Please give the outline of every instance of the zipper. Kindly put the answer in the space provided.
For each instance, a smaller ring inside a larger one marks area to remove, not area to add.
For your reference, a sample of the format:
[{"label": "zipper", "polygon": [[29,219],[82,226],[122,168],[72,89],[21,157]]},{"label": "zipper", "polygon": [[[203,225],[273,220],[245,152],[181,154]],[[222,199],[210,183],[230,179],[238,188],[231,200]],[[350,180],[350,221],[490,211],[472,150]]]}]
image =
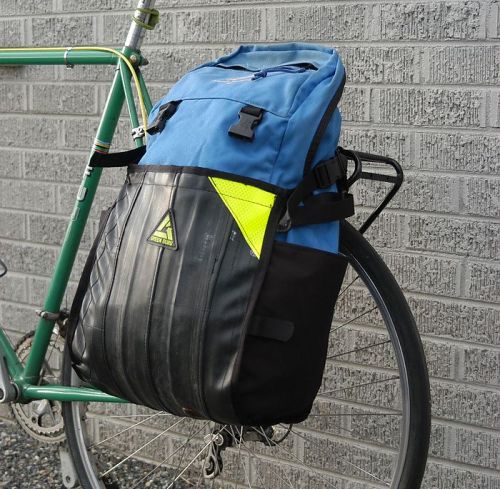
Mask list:
[{"label": "zipper", "polygon": [[[221,83],[230,83],[250,81],[255,81],[267,77],[271,73],[303,73],[309,70],[317,70],[316,66],[309,64],[304,66],[300,65],[281,65],[265,68],[258,71],[254,71],[251,75],[230,78],[214,81]],[[229,69],[245,71],[253,71],[243,68],[239,68],[228,66],[228,67],[217,65],[215,66],[222,69]]]}]

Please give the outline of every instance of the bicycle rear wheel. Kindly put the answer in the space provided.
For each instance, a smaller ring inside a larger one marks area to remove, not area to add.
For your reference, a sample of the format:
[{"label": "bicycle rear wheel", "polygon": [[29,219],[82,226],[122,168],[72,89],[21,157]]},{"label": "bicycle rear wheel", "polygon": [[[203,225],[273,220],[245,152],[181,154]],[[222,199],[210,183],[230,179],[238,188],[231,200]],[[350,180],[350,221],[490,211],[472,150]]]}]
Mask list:
[{"label": "bicycle rear wheel", "polygon": [[[420,487],[426,463],[430,429],[429,386],[424,354],[414,320],[400,289],[387,267],[362,235],[346,222],[341,228],[341,252],[348,258],[349,268],[337,305],[323,382],[307,421],[294,426],[250,427],[216,425],[210,422],[177,417],[130,404],[64,403],[63,409],[68,445],[83,489],[151,487],[173,488],[196,487],[280,489],[289,488],[376,488],[407,489]],[[66,352],[63,364],[63,383],[77,386],[80,382],[71,368],[69,356]]]}]

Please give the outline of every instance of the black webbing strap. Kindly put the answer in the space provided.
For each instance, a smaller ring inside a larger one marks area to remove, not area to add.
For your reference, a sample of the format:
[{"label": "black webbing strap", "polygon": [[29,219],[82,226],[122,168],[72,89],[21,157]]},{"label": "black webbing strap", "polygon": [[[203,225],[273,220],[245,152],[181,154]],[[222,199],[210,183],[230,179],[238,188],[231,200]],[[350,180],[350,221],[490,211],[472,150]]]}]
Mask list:
[{"label": "black webbing strap", "polygon": [[297,206],[288,210],[290,221],[290,227],[295,226],[299,226],[329,222],[349,217],[354,214],[354,202],[352,194],[327,192],[310,197],[306,201],[303,206]]},{"label": "black webbing strap", "polygon": [[89,162],[89,166],[94,167],[108,168],[117,167],[124,167],[129,165],[133,165],[138,163],[146,151],[146,145],[132,150],[122,152],[110,153],[104,153],[94,152]]},{"label": "black webbing strap", "polygon": [[344,187],[346,162],[346,156],[339,150],[334,158],[320,163],[308,174],[292,192],[287,201],[287,209],[279,224],[279,232],[287,232],[291,227],[312,224],[317,224],[346,218],[354,215],[354,201],[352,195],[339,188],[337,192],[325,192],[313,196],[313,192],[318,189],[326,189],[337,183],[340,188]]}]

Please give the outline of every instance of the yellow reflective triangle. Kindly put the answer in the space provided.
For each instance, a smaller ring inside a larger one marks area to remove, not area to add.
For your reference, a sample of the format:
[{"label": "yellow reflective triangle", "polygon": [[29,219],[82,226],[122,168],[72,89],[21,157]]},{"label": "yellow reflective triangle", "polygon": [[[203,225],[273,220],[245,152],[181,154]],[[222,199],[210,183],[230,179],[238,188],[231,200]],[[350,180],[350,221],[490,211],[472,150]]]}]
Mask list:
[{"label": "yellow reflective triangle", "polygon": [[173,216],[171,210],[168,210],[162,218],[160,222],[148,239],[149,242],[159,245],[172,248],[177,250],[177,243],[174,223]]},{"label": "yellow reflective triangle", "polygon": [[209,177],[210,181],[235,220],[247,243],[256,256],[260,258],[264,238],[270,214],[277,195],[253,186],[221,178]]}]

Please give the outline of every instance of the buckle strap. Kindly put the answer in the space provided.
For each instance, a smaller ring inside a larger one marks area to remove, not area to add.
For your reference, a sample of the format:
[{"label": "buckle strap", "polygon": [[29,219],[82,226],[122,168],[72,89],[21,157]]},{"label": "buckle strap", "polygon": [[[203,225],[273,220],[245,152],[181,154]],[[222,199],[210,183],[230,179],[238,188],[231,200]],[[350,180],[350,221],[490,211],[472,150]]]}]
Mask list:
[{"label": "buckle strap", "polygon": [[147,129],[148,134],[153,135],[163,130],[165,126],[167,121],[174,115],[181,101],[172,101],[167,103],[160,106],[159,110],[155,119],[153,122]]},{"label": "buckle strap", "polygon": [[[293,226],[298,226],[332,221],[349,217],[354,214],[354,203],[353,196],[344,191],[345,186],[341,184],[345,179],[347,158],[341,151],[337,151],[334,158],[321,162],[307,175],[291,193],[286,203],[286,211],[278,225],[278,232],[286,232]],[[340,183],[339,192],[324,192],[317,195],[312,194],[317,189],[327,189],[336,183]]]},{"label": "buckle strap", "polygon": [[248,141],[253,141],[254,137],[254,128],[262,121],[264,110],[255,106],[247,105],[242,108],[239,112],[239,122],[230,127],[227,133],[231,136]]},{"label": "buckle strap", "polygon": [[325,189],[330,187],[339,180],[343,178],[345,175],[341,159],[345,157],[338,152],[334,158],[319,163],[311,172],[314,177],[316,184],[316,188]]},{"label": "buckle strap", "polygon": [[307,175],[303,179],[295,189],[292,194],[293,200],[300,199],[298,203],[313,193],[314,190],[321,189],[326,189],[345,178],[346,166],[346,158],[341,152],[337,151],[334,157],[328,160],[324,160],[314,167],[312,171]]}]

